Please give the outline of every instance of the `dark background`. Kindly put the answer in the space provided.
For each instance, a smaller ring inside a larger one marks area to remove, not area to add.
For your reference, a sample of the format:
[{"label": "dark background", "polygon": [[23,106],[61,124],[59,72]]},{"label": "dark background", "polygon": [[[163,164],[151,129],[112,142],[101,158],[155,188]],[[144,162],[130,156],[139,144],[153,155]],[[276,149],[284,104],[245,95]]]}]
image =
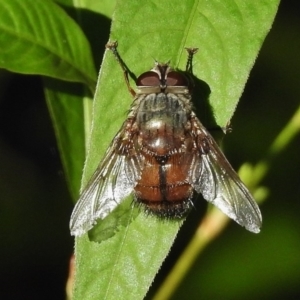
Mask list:
[{"label": "dark background", "polygon": [[[73,206],[64,177],[51,122],[44,99],[41,78],[34,76],[25,76],[9,73],[2,70],[0,74],[0,241],[0,299],[65,299],[65,285],[67,277],[69,260],[73,250],[73,240],[70,236],[68,228],[69,217]],[[289,146],[274,162],[270,171],[262,184],[270,189],[270,195],[261,208],[264,220],[262,231],[259,235],[250,234],[232,222],[221,236],[204,251],[175,295],[173,299],[184,299],[188,292],[190,299],[206,298],[239,299],[252,299],[256,296],[260,299],[300,299],[300,216],[300,157],[299,153],[300,139],[299,134]],[[232,121],[233,132],[225,137],[224,145],[227,157],[236,169],[246,160],[255,164],[267,150],[270,144],[292,116],[300,102],[300,10],[298,1],[282,1],[274,25],[265,42],[252,71],[244,93]],[[185,224],[168,259],[165,264],[148,297],[154,292],[175,258],[199,222],[199,217],[194,211]]]}]

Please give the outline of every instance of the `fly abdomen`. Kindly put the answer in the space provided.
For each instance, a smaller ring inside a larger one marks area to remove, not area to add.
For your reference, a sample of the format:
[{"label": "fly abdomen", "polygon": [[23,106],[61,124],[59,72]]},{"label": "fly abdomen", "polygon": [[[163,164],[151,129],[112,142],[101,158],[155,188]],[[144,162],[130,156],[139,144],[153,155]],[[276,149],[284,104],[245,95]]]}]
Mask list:
[{"label": "fly abdomen", "polygon": [[156,215],[164,217],[179,218],[185,215],[191,206],[191,199],[193,195],[193,187],[188,183],[189,169],[189,159],[184,155],[174,154],[174,155],[163,157],[157,157],[149,155],[145,156],[146,161],[141,178],[138,182],[135,188],[135,196],[137,201],[146,205],[146,210]]}]

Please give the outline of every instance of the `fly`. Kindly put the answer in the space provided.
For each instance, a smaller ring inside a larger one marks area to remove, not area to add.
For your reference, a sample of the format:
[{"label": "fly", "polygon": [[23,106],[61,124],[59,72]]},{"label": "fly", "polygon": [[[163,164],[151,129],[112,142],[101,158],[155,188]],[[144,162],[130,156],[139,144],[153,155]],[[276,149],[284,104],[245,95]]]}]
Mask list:
[{"label": "fly", "polygon": [[260,231],[262,220],[261,214],[258,206],[248,190],[237,175],[212,137],[196,116],[192,110],[191,93],[193,86],[191,79],[186,74],[192,75],[192,59],[197,50],[196,48],[188,48],[188,58],[185,74],[171,68],[169,63],[161,63],[155,62],[153,69],[142,74],[136,80],[137,92],[130,87],[128,76],[128,70],[117,52],[117,42],[109,43],[106,47],[113,52],[124,73],[127,86],[134,99],[127,118],[111,143],[104,157],[80,197],[73,211],[70,222],[71,234],[77,236],[84,234],[93,227],[98,219],[103,219],[121,203],[128,195],[132,193],[136,202],[142,205],[146,211],[163,218],[179,219],[184,217],[189,211],[193,205],[192,200],[195,193],[201,193],[204,199],[218,207],[225,214],[250,231],[256,233]]}]

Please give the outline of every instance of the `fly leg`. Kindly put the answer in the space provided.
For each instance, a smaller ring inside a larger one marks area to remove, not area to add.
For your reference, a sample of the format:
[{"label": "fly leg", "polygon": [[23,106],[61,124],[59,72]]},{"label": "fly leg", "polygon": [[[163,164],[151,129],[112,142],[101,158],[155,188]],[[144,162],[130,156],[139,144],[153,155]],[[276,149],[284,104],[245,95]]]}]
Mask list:
[{"label": "fly leg", "polygon": [[198,48],[185,48],[188,54],[186,66],[186,70],[185,72],[189,79],[189,90],[191,94],[195,86],[194,83],[193,65],[193,56],[198,52]]},{"label": "fly leg", "polygon": [[193,63],[193,59],[194,53],[195,55],[198,51],[198,48],[184,48],[187,50],[188,54],[188,56],[186,66],[186,72],[192,75],[193,75],[193,66],[192,61]]},{"label": "fly leg", "polygon": [[112,51],[112,52],[120,66],[123,72],[125,81],[128,89],[132,96],[134,97],[136,96],[136,92],[134,90],[130,85],[129,80],[129,74],[134,76],[135,77],[130,71],[120,56],[117,50],[117,48],[118,44],[116,40],[115,42],[110,42],[106,44],[106,48]]}]

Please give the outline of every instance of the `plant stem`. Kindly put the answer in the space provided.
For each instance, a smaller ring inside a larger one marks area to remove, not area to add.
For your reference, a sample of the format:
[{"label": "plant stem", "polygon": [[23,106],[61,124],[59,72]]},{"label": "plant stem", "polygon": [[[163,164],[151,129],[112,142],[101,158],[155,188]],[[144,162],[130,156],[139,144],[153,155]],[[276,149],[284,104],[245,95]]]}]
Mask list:
[{"label": "plant stem", "polygon": [[219,234],[229,221],[229,218],[218,209],[216,207],[212,207],[210,211],[202,221],[195,233],[194,236],[182,254],[158,291],[152,300],[164,300],[169,299],[176,289],[189,270],[193,263],[196,259],[201,251]]},{"label": "plant stem", "polygon": [[252,183],[253,187],[257,187],[257,186],[262,180],[266,175],[271,165],[273,160],[291,143],[295,136],[299,133],[300,129],[300,105],[295,113],[286,125],[282,130],[277,136],[271,145],[263,159],[257,163],[253,170],[252,179],[253,177]]}]

